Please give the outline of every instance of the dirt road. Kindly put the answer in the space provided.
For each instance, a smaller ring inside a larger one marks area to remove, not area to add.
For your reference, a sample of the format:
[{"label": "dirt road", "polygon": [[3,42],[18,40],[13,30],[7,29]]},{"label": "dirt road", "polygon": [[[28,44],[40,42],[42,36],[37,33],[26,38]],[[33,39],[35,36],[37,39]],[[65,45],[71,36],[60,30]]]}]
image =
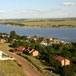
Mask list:
[{"label": "dirt road", "polygon": [[15,54],[7,51],[2,51],[7,54],[9,54],[7,55],[14,57],[21,65],[22,63],[23,68],[24,66],[24,71],[25,71],[27,75],[32,76],[44,76],[42,74],[33,68],[32,67],[32,66],[28,64],[27,60],[22,57]]}]

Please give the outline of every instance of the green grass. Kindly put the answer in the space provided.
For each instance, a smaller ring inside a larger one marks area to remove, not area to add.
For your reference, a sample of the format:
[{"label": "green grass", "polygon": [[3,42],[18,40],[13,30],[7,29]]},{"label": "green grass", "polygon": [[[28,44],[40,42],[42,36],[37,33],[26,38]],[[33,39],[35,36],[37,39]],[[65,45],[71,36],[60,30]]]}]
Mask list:
[{"label": "green grass", "polygon": [[[20,66],[14,61],[0,61],[0,71],[2,71],[3,72],[8,76],[28,76],[26,75],[25,74],[23,69],[24,68]],[[0,72],[0,73],[1,73],[2,72]]]},{"label": "green grass", "polygon": [[9,46],[11,44],[7,43],[1,44],[0,42],[0,49],[2,50],[6,50],[7,51],[11,49]]},{"label": "green grass", "polygon": [[[25,73],[22,66],[16,61],[1,61],[0,59],[0,76],[28,76],[26,75],[25,74]],[[11,49],[9,46],[11,44],[7,43],[3,43],[5,44],[0,44],[0,49],[2,50],[6,50],[7,51]],[[4,56],[4,55],[3,54],[3,56]]]}]

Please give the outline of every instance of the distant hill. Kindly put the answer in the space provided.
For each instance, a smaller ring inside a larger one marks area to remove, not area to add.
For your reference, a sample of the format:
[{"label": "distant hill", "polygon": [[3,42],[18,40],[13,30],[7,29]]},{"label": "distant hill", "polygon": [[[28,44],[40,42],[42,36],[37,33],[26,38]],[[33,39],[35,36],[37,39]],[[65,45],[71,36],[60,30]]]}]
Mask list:
[{"label": "distant hill", "polygon": [[54,28],[71,28],[76,27],[76,18],[51,18],[53,19],[49,18],[44,18],[46,19],[40,18],[42,19],[3,19],[5,20],[1,19],[0,22],[0,24],[5,24],[9,26],[20,27],[30,27],[35,28],[33,27],[40,28],[49,28],[47,27]]}]

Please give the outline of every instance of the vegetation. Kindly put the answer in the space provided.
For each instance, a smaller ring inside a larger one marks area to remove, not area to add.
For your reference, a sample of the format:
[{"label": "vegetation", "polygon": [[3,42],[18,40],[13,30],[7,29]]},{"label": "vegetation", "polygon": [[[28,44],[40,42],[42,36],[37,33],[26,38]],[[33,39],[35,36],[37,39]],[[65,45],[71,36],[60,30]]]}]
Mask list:
[{"label": "vegetation", "polygon": [[0,49],[2,50],[6,50],[7,51],[13,48],[9,47],[11,45],[8,43],[4,43],[6,44],[0,44]]},{"label": "vegetation", "polygon": [[[22,67],[19,66],[16,61],[0,61],[0,72],[0,76],[28,76],[26,75],[25,74]],[[4,74],[1,75],[2,72]]]},{"label": "vegetation", "polygon": [[52,28],[50,27],[55,28],[69,28],[76,27],[76,18],[71,18],[67,19],[23,19],[17,20],[19,19],[15,20],[17,19],[13,20],[0,20],[0,24],[4,24],[9,26],[20,27],[27,27],[38,28],[36,27],[41,28],[48,28],[48,27]]}]

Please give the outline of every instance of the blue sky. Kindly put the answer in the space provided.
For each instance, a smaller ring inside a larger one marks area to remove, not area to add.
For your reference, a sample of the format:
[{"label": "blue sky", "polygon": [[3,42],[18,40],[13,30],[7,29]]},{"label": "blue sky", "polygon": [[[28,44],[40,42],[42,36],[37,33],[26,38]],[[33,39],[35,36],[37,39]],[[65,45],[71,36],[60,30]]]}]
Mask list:
[{"label": "blue sky", "polygon": [[12,19],[27,18],[56,18],[71,17],[76,17],[76,0],[0,0],[0,19]]}]

